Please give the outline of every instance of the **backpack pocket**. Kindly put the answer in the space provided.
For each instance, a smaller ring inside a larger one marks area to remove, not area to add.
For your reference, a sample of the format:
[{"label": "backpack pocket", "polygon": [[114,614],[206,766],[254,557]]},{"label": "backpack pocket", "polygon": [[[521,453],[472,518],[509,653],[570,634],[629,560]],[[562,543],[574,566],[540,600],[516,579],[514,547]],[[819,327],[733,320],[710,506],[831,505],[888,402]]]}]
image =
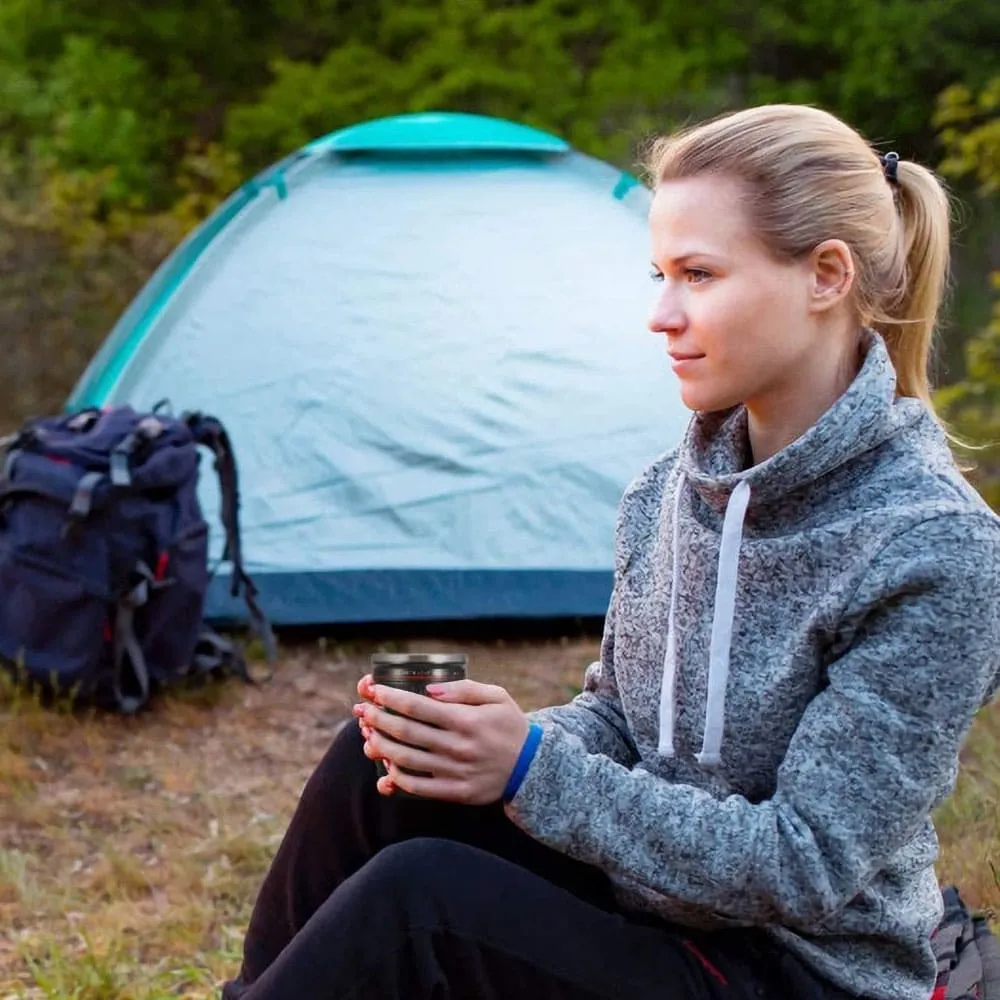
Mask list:
[{"label": "backpack pocket", "polygon": [[26,495],[9,506],[0,523],[0,655],[15,667],[22,667],[29,678],[49,689],[89,696],[94,692],[103,665],[107,663],[110,647],[109,611],[114,599],[110,593],[108,543],[103,534],[87,525],[67,534],[68,511],[53,499]]},{"label": "backpack pocket", "polygon": [[203,621],[204,600],[209,581],[208,564],[208,525],[203,519],[187,524],[159,556],[154,571],[155,581],[150,590],[147,603],[136,610],[136,630],[144,652],[151,677],[162,682],[189,672]]}]

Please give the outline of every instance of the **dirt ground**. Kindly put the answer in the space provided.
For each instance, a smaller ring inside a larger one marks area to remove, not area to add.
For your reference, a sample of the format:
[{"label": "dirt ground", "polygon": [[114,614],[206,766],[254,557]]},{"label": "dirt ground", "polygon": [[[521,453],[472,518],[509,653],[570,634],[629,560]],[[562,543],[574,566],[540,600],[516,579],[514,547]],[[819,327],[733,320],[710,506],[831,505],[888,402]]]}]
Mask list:
[{"label": "dirt ground", "polygon": [[374,650],[461,650],[469,653],[471,677],[506,685],[525,708],[565,701],[579,688],[585,665],[599,653],[599,634],[488,640],[425,636],[384,641],[304,642],[286,648],[272,682],[253,688],[238,681],[158,700],[151,710],[134,719],[52,712],[8,693],[0,709],[0,998],[71,997],[82,999],[212,996],[215,983],[235,971],[242,931],[258,885],[304,783],[355,700],[355,686]]}]

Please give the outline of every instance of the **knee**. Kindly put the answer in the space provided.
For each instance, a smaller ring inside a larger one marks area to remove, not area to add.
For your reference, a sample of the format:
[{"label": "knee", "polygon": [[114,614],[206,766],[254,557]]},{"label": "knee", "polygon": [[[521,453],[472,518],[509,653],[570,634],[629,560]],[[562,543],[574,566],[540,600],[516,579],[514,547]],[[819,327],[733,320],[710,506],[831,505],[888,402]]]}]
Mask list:
[{"label": "knee", "polygon": [[420,917],[439,925],[444,914],[452,914],[475,880],[471,870],[477,867],[483,852],[474,847],[446,839],[422,837],[404,841],[385,847],[366,864],[359,874],[364,878],[366,895],[393,900],[407,910],[411,918]]},{"label": "knee", "polygon": [[421,891],[441,882],[445,874],[453,869],[457,857],[472,849],[468,846],[448,839],[429,837],[417,837],[386,846],[377,853],[366,866],[370,871],[370,877],[388,889],[415,887]]}]

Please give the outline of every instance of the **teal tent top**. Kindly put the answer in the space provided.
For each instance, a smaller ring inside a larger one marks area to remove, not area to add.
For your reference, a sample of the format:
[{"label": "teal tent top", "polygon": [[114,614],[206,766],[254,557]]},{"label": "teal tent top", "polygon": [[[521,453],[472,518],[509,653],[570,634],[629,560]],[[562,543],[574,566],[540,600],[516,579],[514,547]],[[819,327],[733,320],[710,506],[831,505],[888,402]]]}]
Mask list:
[{"label": "teal tent top", "polygon": [[336,152],[445,151],[481,150],[560,154],[571,152],[571,147],[561,138],[518,123],[473,114],[428,112],[419,114],[393,116],[355,125],[313,141],[304,148],[312,152],[332,150]]},{"label": "teal tent top", "polygon": [[[130,304],[67,400],[69,408],[127,403],[146,410],[166,398],[174,410],[197,409],[217,415],[228,426],[239,462],[245,557],[267,612],[277,624],[394,620],[603,615],[611,590],[615,514],[623,488],[649,462],[676,443],[689,419],[667,365],[661,340],[644,329],[655,288],[648,281],[647,189],[625,171],[581,153],[559,138],[517,122],[440,112],[367,121],[319,138],[247,181],[174,251]],[[219,621],[242,615],[222,570],[210,591],[208,616]],[[206,474],[199,489],[217,556],[222,552],[214,477]]]}]

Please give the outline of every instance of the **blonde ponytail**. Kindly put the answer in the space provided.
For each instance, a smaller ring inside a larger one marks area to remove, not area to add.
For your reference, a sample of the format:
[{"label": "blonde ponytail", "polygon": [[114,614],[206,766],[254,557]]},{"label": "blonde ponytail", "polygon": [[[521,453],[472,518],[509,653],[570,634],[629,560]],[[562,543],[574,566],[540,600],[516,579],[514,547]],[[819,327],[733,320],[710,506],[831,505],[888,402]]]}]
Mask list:
[{"label": "blonde ponytail", "polygon": [[899,229],[900,249],[904,270],[904,281],[898,296],[889,296],[877,305],[871,323],[883,336],[897,372],[898,390],[901,395],[917,397],[933,408],[929,373],[936,323],[948,280],[949,266],[951,208],[947,192],[935,175],[921,165],[910,162],[899,162],[893,169]]}]

